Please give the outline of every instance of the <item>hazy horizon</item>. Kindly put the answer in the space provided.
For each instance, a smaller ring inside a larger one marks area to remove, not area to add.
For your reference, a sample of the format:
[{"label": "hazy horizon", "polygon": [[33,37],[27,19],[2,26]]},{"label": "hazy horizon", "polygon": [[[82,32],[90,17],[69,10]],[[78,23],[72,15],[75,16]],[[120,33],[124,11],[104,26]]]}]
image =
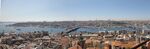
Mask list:
[{"label": "hazy horizon", "polygon": [[0,4],[1,3],[2,4],[0,16],[0,21],[4,21],[20,22],[37,21],[80,21],[97,20],[150,20],[150,0],[112,0],[114,1],[110,0],[1,0]]}]

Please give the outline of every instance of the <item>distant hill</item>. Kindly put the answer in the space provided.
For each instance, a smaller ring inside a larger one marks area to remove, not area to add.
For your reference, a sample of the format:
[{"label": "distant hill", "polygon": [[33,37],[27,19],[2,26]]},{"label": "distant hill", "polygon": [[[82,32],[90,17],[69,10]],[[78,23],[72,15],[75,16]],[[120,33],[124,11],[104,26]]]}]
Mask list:
[{"label": "distant hill", "polygon": [[109,21],[100,20],[97,20],[93,21],[62,21],[48,22],[21,22],[10,25],[8,26],[16,26],[23,27],[34,26],[45,27],[49,26],[56,27],[68,27],[81,26],[91,26],[95,27],[108,26],[121,26],[132,25],[139,24],[137,25],[149,24],[150,22],[150,21],[113,21],[107,20]]}]

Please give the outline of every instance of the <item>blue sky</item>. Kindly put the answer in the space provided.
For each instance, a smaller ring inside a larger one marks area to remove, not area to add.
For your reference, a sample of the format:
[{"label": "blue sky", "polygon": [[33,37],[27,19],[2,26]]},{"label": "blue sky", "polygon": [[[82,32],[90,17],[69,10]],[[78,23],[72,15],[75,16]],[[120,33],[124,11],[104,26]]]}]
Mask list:
[{"label": "blue sky", "polygon": [[0,1],[0,9],[1,7],[1,0]]},{"label": "blue sky", "polygon": [[3,0],[2,3],[2,8],[1,12],[2,12],[0,17],[0,21],[59,21],[76,20],[106,20],[110,19],[115,20],[149,20],[150,18],[150,0]]}]

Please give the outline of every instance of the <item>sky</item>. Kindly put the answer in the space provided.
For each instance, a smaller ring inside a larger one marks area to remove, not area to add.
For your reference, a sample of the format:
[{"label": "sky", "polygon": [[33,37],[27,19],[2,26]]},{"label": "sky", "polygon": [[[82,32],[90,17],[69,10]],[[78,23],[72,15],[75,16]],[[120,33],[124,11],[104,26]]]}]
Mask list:
[{"label": "sky", "polygon": [[0,1],[0,9],[1,7],[1,0]]},{"label": "sky", "polygon": [[1,0],[0,1],[0,17],[2,15],[1,12]]},{"label": "sky", "polygon": [[92,20],[149,20],[150,18],[150,0],[3,0],[1,1],[2,5],[0,19],[0,21],[33,21],[69,21]]}]

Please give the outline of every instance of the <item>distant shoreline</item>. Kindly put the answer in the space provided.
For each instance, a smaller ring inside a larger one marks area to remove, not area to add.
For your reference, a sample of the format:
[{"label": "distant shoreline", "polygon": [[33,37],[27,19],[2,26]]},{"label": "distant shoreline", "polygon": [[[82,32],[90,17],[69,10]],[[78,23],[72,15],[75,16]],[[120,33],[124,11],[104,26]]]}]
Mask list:
[{"label": "distant shoreline", "polygon": [[24,27],[29,26],[35,26],[44,27],[48,26],[57,27],[61,27],[65,28],[70,27],[83,26],[91,26],[95,27],[106,26],[110,25],[111,26],[125,26],[129,25],[134,26],[136,24],[140,25],[149,24],[150,22],[150,21],[120,21],[106,20],[92,20],[90,21],[58,21],[50,22],[46,21],[40,22],[18,22],[14,24],[8,25],[9,26],[20,26]]},{"label": "distant shoreline", "polygon": [[13,23],[11,22],[15,23],[19,23],[24,22],[24,23],[29,22],[60,22],[73,21],[150,21],[150,20],[113,20],[109,19],[111,20],[107,19],[109,20],[68,20],[60,21],[62,20],[58,21],[0,21],[0,23]]}]

